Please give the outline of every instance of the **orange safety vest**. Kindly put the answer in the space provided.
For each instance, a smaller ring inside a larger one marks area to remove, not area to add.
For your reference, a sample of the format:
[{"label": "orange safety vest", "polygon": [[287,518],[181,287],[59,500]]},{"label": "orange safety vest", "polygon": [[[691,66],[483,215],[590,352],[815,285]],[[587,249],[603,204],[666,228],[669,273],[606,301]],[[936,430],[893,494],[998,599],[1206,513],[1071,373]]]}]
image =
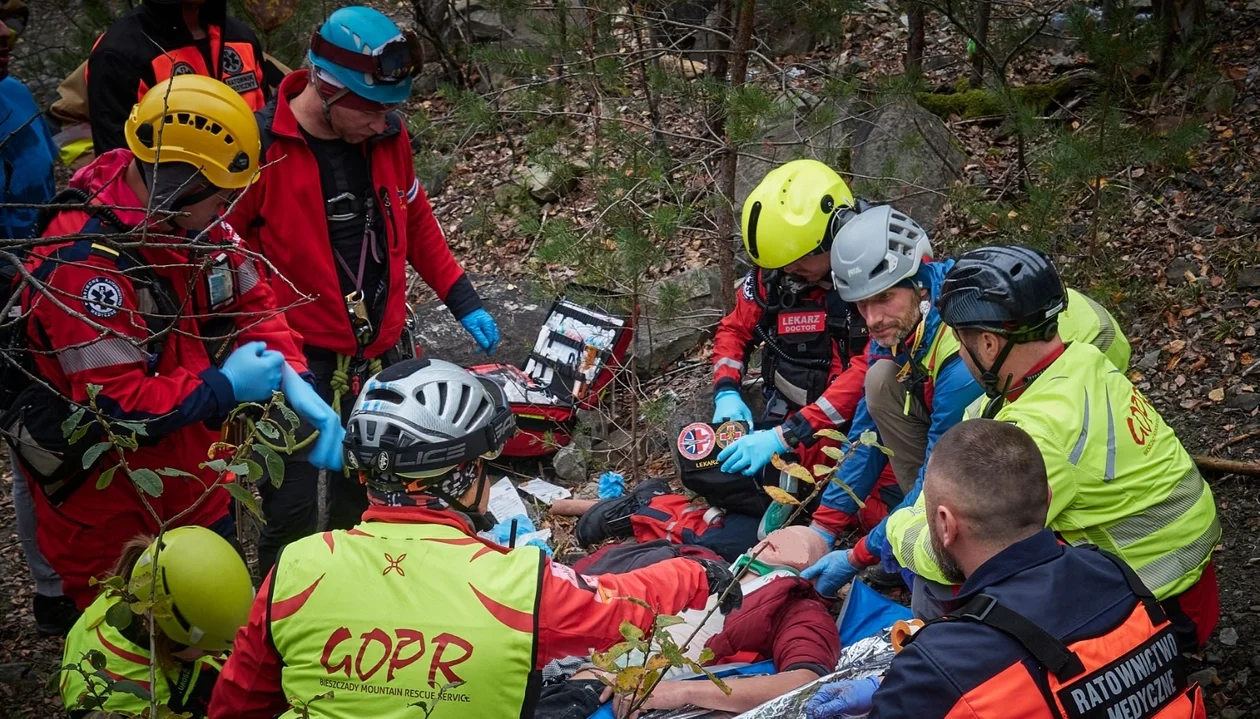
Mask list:
[{"label": "orange safety vest", "polygon": [[[222,27],[213,25],[208,28],[211,64],[218,72],[210,71],[200,50],[194,44],[174,49],[156,55],[151,62],[155,86],[174,76],[189,74],[198,74],[219,80],[240,94],[253,111],[261,110],[266,104],[263,88],[263,58],[255,57],[255,49],[250,42],[222,42]],[[137,89],[137,103],[152,87],[142,78]],[[94,44],[93,51],[103,38],[103,33]],[[85,84],[90,81],[85,66]]]},{"label": "orange safety vest", "polygon": [[[924,628],[941,621],[975,621],[993,628],[1017,640],[1045,670],[1045,685],[1039,685],[1021,659],[964,695],[954,707],[967,716],[996,719],[1016,716],[1028,719],[1207,719],[1201,687],[1188,685],[1174,630],[1154,596],[1127,565],[1110,554],[1097,550],[1121,569],[1139,601],[1125,621],[1104,634],[1076,641],[1067,645],[1015,611],[998,603],[992,596],[981,593],[956,612],[927,623]],[[920,629],[908,642],[923,636]]]}]

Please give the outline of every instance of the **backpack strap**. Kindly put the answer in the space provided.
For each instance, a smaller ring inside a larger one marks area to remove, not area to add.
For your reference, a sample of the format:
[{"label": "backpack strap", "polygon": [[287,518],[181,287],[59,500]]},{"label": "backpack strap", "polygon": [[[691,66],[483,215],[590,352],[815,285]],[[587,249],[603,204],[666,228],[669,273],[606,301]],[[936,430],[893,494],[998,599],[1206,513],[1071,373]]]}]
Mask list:
[{"label": "backpack strap", "polygon": [[1167,615],[1153,593],[1142,581],[1131,567],[1120,558],[1092,544],[1077,545],[1077,548],[1091,550],[1108,559],[1124,576],[1130,588],[1142,604],[1147,613],[1152,625],[1159,626],[1168,620]]}]

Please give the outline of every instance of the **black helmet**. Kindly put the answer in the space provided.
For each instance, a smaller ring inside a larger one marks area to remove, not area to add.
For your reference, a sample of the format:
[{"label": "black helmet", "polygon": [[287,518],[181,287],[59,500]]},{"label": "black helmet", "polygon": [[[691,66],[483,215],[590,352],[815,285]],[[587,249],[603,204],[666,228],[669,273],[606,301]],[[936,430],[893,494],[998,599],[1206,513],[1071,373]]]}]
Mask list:
[{"label": "black helmet", "polygon": [[1059,274],[1049,257],[1038,250],[1016,245],[985,247],[969,251],[960,256],[945,277],[937,304],[943,323],[955,329],[979,329],[1007,336],[1013,343],[1050,340],[1057,330],[1057,316],[1066,308],[1067,294]]}]

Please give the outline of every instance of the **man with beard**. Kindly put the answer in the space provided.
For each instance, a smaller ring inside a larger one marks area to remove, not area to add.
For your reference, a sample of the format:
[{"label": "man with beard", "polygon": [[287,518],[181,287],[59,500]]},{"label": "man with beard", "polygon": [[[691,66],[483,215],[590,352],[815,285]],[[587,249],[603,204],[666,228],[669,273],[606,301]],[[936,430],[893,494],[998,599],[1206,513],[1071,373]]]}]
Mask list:
[{"label": "man with beard", "polygon": [[[1126,561],[1160,602],[1175,626],[1181,651],[1196,651],[1207,641],[1219,618],[1218,587],[1210,556],[1222,533],[1211,490],[1173,431],[1114,363],[1085,341],[1072,342],[1056,328],[1064,305],[1071,307],[1079,301],[1064,289],[1057,269],[1043,253],[1018,245],[975,249],[961,256],[945,279],[938,309],[960,339],[962,360],[988,396],[968,409],[968,416],[982,416],[1016,424],[1035,439],[1048,469],[1053,495],[1047,522],[1067,542],[1096,544]],[[899,565],[932,583],[958,580],[942,567],[923,533],[929,519],[921,497],[917,505],[900,511],[888,521],[888,541]]]},{"label": "man with beard", "polygon": [[[874,431],[881,445],[892,451],[891,459],[870,446],[858,446],[840,471],[840,477],[859,497],[870,491],[885,463],[891,464],[905,496],[889,516],[850,549],[832,552],[802,575],[818,579],[819,591],[829,597],[865,567],[893,557],[886,535],[894,511],[913,506],[921,491],[923,467],[940,435],[963,419],[964,411],[983,391],[959,356],[959,342],[936,306],[954,261],[920,262],[932,252],[925,232],[913,220],[885,205],[861,213],[839,231],[831,253],[833,280],[842,298],[855,303],[866,321],[873,341],[869,354],[872,363],[866,375],[864,400],[860,403],[848,439],[858,445],[864,433]],[[1066,290],[1070,301],[1058,318],[1058,329],[1065,342],[1092,343],[1118,368],[1127,368],[1130,348],[1114,319],[1101,305],[1074,290]],[[823,505],[814,515],[814,526],[821,532],[833,531],[858,508],[846,492],[833,485],[824,490]],[[928,615],[928,585],[916,579],[912,601],[918,616]]]},{"label": "man with beard", "polygon": [[1053,496],[1040,450],[1033,438],[1013,424],[980,418],[960,424],[943,434],[928,462],[923,494],[927,508],[929,536],[946,577],[963,585],[948,615],[921,628],[895,658],[884,679],[845,680],[821,687],[806,710],[810,719],[836,719],[867,714],[874,719],[952,717],[990,718],[1111,717],[1183,719],[1205,717],[1201,689],[1187,684],[1173,628],[1155,598],[1123,561],[1096,548],[1064,546],[1045,525]]}]

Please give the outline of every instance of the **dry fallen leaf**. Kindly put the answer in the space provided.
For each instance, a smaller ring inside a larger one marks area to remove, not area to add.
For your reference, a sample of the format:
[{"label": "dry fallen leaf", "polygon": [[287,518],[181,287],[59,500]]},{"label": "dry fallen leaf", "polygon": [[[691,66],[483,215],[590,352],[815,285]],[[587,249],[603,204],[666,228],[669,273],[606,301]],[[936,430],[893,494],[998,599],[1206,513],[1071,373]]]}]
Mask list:
[{"label": "dry fallen leaf", "polygon": [[1164,349],[1171,354],[1180,354],[1184,349],[1186,344],[1185,340],[1174,340],[1165,345]]},{"label": "dry fallen leaf", "polygon": [[1224,392],[1222,388],[1217,388],[1210,391],[1208,395],[1209,399],[1215,402],[1220,402],[1224,400]]}]

